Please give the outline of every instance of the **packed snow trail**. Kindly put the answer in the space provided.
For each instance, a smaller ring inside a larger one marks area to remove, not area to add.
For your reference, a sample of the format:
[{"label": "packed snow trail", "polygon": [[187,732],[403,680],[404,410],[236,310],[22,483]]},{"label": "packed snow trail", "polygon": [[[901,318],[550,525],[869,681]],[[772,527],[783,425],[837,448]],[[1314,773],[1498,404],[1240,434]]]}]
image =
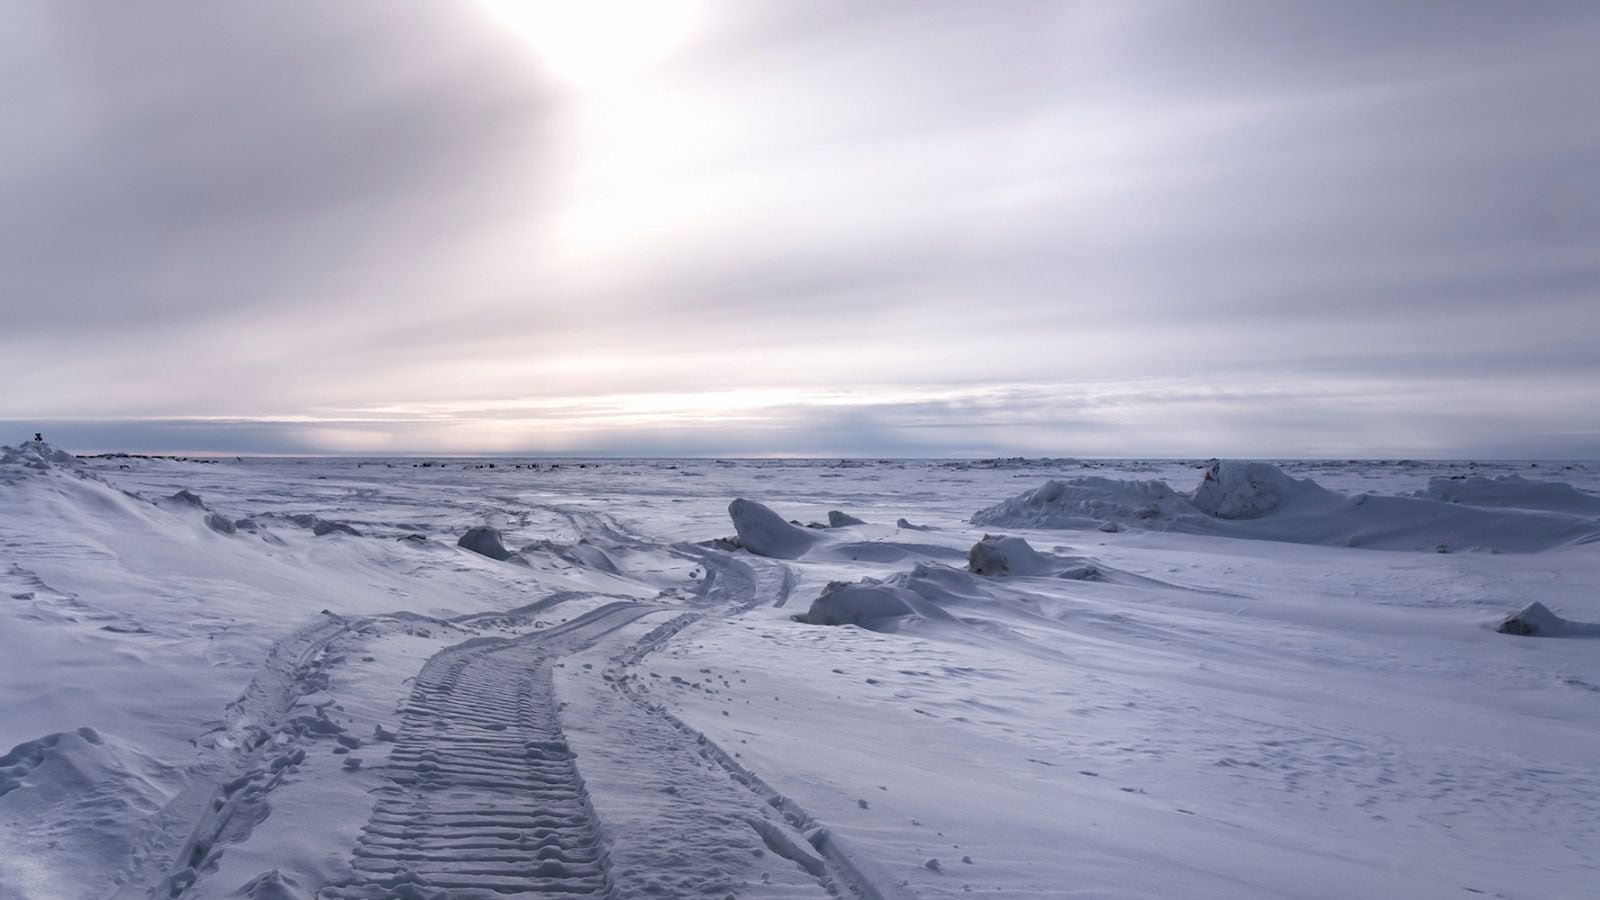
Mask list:
[{"label": "packed snow trail", "polygon": [[325,887],[318,896],[324,900],[369,900],[407,895],[407,885],[426,890],[417,895],[433,897],[440,888],[448,898],[511,898],[551,893],[597,897],[615,896],[599,825],[563,734],[550,681],[551,661],[651,611],[647,606],[622,601],[599,608],[563,626],[511,640],[472,640],[436,655],[419,674],[388,769],[388,782],[354,853],[352,883]]}]

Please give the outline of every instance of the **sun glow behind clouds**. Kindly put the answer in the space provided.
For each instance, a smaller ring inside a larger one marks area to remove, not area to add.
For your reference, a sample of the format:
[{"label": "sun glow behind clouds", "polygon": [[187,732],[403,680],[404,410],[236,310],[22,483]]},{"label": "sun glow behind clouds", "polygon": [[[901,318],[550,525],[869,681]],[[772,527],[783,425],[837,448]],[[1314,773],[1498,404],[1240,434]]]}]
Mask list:
[{"label": "sun glow behind clouds", "polygon": [[702,0],[479,0],[494,17],[529,45],[554,78],[576,86],[589,86],[618,80],[663,60],[684,44],[699,27],[704,12]]}]

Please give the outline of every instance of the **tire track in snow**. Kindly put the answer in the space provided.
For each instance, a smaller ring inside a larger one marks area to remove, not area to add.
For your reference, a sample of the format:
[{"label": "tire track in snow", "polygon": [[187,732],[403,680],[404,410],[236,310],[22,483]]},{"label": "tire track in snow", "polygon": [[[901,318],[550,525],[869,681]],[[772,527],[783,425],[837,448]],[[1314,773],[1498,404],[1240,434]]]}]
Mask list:
[{"label": "tire track in snow", "polygon": [[509,898],[548,894],[610,898],[615,896],[601,830],[560,725],[549,669],[553,661],[650,612],[653,608],[628,601],[606,605],[562,626],[514,639],[475,639],[437,654],[418,675],[387,770],[389,779],[353,854],[354,879],[321,889],[319,900],[373,900],[396,897]]},{"label": "tire track in snow", "polygon": [[793,862],[831,895],[858,900],[911,900],[913,895],[893,885],[888,876],[850,850],[797,803],[775,789],[703,733],[676,716],[663,703],[652,698],[643,680],[629,671],[650,654],[660,650],[680,632],[704,617],[700,613],[683,613],[659,625],[612,659],[602,675],[613,689],[665,729],[684,736],[700,757],[723,771],[730,780],[748,793],[750,811],[742,817],[772,852]]},{"label": "tire track in snow", "polygon": [[798,581],[793,568],[780,561],[752,556],[739,556],[693,544],[680,543],[669,548],[669,552],[681,558],[700,563],[706,572],[693,596],[702,605],[720,605],[732,607],[738,612],[762,605],[781,607],[787,603]]},{"label": "tire track in snow", "polygon": [[[707,548],[696,544],[680,543],[666,548],[672,555],[699,563],[706,568],[706,573],[694,595],[701,603],[731,605],[741,611],[760,605],[785,606],[799,580],[793,567],[780,561],[754,556],[739,559],[727,552]],[[662,550],[661,544],[631,529],[609,513],[578,508],[548,507],[565,518],[581,538],[631,550],[647,552]]]}]

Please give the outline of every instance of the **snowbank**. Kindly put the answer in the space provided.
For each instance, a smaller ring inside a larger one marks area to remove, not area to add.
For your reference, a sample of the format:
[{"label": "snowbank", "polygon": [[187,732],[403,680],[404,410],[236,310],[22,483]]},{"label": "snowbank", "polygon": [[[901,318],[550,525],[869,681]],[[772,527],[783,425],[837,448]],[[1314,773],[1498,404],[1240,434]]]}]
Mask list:
[{"label": "snowbank", "polygon": [[818,541],[816,536],[786,521],[771,509],[757,502],[738,497],[729,505],[729,513],[741,545],[755,555],[781,559],[795,559],[806,553]]},{"label": "snowbank", "polygon": [[1530,480],[1517,475],[1491,477],[1473,476],[1440,476],[1431,478],[1425,490],[1416,492],[1414,496],[1444,502],[1476,506],[1548,511],[1587,516],[1600,516],[1600,496],[1581,491],[1564,482]]},{"label": "snowbank", "polygon": [[865,525],[866,521],[838,510],[830,510],[828,513],[828,528],[838,528],[850,526]]}]

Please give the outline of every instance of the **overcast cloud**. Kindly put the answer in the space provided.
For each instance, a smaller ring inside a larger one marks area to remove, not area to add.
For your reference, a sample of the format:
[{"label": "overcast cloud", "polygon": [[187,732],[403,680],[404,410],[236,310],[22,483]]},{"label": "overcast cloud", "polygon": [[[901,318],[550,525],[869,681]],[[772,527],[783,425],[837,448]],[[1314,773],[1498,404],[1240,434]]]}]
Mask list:
[{"label": "overcast cloud", "polygon": [[1600,457],[1600,6],[1588,3],[706,2],[671,52],[603,82],[576,79],[484,3],[101,4],[45,0],[7,4],[0,22],[0,443],[40,428],[76,449],[293,452]]}]

